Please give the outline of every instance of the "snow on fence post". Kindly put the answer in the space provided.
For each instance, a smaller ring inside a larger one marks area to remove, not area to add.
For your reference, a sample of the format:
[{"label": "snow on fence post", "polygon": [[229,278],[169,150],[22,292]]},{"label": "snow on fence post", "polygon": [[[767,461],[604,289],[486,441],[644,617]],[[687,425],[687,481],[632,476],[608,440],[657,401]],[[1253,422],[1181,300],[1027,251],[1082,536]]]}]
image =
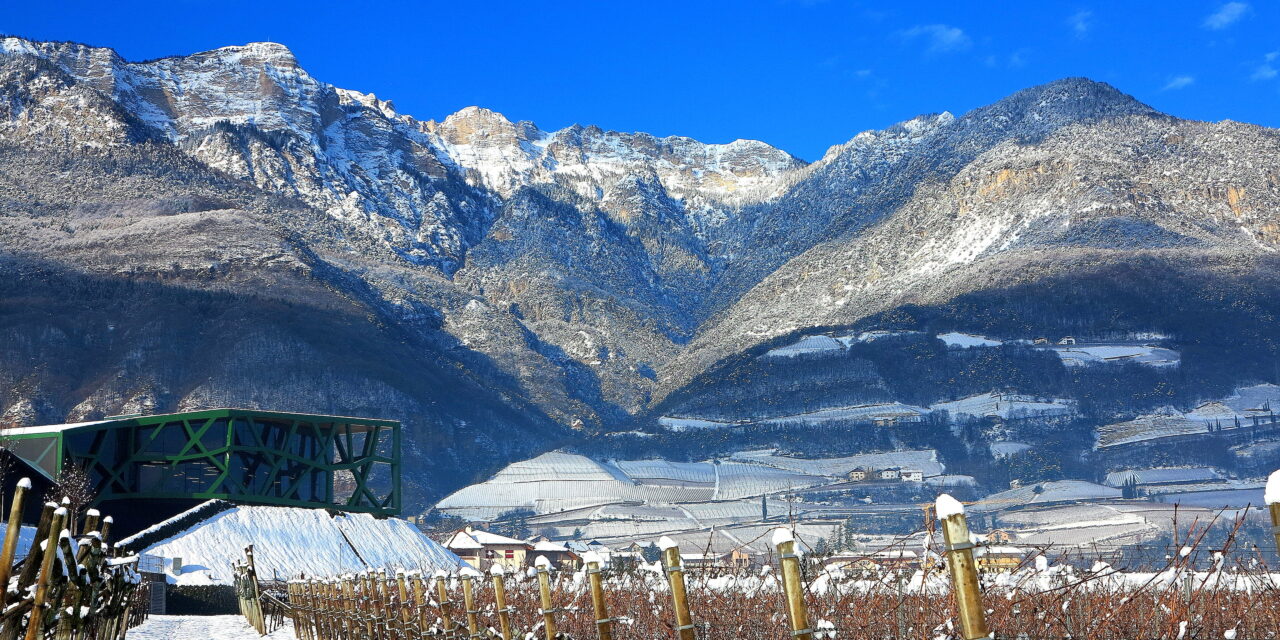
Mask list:
[{"label": "snow on fence post", "polygon": [[25,640],[36,640],[43,637],[42,631],[47,603],[49,584],[52,578],[53,564],[57,553],[58,543],[68,511],[65,507],[58,507],[54,513],[44,545],[39,573],[36,582],[36,590],[34,596],[33,605],[25,636]]},{"label": "snow on fence post", "polygon": [[1280,550],[1280,469],[1270,474],[1266,485],[1264,496],[1264,500],[1268,506],[1272,524],[1272,533],[1277,542],[1278,550]]},{"label": "snow on fence post", "polygon": [[459,573],[462,584],[465,611],[466,615],[468,632],[470,638],[479,638],[478,611],[475,606],[473,579],[483,575],[471,567],[465,567]]},{"label": "snow on fence post", "polygon": [[658,545],[662,553],[664,564],[671,590],[676,620],[676,630],[680,640],[696,640],[695,627],[692,621],[687,596],[683,569],[678,544],[664,535],[659,541]]},{"label": "snow on fence post", "polygon": [[603,560],[599,554],[594,551],[589,551],[584,554],[583,559],[586,563],[586,572],[589,578],[596,627],[599,640],[612,640],[612,625],[613,619],[609,617],[602,582],[601,567]]},{"label": "snow on fence post", "polygon": [[503,640],[512,640],[510,618],[511,608],[507,605],[504,581],[504,570],[503,565],[496,563],[490,569],[494,590],[495,606],[499,621],[500,634]]},{"label": "snow on fence post", "polygon": [[792,531],[786,528],[776,528],[771,539],[778,554],[781,567],[784,593],[787,602],[788,616],[792,629],[792,637],[807,640],[812,640],[813,632],[809,624],[807,611],[803,596],[804,589],[800,569],[800,559]]},{"label": "snow on fence post", "polygon": [[554,640],[557,632],[551,593],[549,572],[551,565],[550,561],[544,556],[538,556],[534,563],[539,586],[541,606],[540,612],[544,618],[544,627],[547,640]]},{"label": "snow on fence post", "polygon": [[992,638],[985,619],[978,581],[978,575],[973,554],[973,544],[962,504],[947,494],[941,494],[936,501],[936,515],[942,526],[946,550],[946,562],[951,574],[962,636],[966,640],[978,640]]},{"label": "snow on fence post", "polygon": [[22,478],[17,484],[13,496],[3,547],[0,551],[0,586],[4,587],[0,592],[0,611],[4,610],[9,605],[8,591],[7,587],[18,542],[20,537],[22,512],[26,496],[32,485],[28,478]]}]

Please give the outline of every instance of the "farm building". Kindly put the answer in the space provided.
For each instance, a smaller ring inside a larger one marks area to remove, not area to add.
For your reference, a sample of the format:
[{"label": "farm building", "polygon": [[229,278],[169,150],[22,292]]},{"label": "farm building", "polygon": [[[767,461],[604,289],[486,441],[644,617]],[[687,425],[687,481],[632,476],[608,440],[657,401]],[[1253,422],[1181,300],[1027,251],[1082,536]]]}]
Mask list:
[{"label": "farm building", "polygon": [[8,450],[48,480],[54,479],[71,464],[85,471],[96,496],[93,504],[111,515],[126,533],[214,498],[244,504],[321,508],[390,516],[400,512],[400,425],[397,421],[236,409],[217,409],[162,415],[117,417],[89,422],[5,429]]}]

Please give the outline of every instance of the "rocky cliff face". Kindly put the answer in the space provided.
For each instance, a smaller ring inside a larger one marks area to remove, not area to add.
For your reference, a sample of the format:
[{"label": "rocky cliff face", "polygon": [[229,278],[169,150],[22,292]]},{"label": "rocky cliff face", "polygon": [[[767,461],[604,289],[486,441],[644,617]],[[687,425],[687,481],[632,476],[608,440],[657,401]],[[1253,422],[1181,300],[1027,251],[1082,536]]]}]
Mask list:
[{"label": "rocky cliff face", "polygon": [[1142,254],[1189,261],[1211,254],[1245,261],[1276,248],[1279,181],[1276,131],[1233,123],[1196,123],[1167,117],[1104,84],[1074,78],[1036,87],[965,115],[923,115],[881,131],[863,132],[810,166],[767,144],[751,141],[717,144],[576,126],[552,132],[473,106],[435,123],[398,113],[391,102],[317,81],[281,44],[259,43],[146,62],[127,62],[108,48],[0,39],[0,233],[8,273],[0,411],[11,424],[216,404],[387,414],[412,420],[418,451],[431,459],[419,496],[437,495],[516,456],[560,441],[574,424],[590,431],[624,424],[721,359],[783,334],[814,326],[852,324],[872,314]]}]

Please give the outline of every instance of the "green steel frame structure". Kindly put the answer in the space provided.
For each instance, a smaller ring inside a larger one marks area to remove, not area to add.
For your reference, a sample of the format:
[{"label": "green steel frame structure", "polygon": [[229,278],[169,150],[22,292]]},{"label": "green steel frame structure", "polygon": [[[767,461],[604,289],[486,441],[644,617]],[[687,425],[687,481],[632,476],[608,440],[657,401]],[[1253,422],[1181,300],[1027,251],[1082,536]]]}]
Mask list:
[{"label": "green steel frame structure", "polygon": [[95,422],[9,429],[3,432],[4,447],[53,480],[68,463],[84,468],[98,493],[94,505],[112,501],[222,499],[240,503],[323,508],[395,516],[401,511],[401,429],[398,421],[238,409],[215,409],[163,415],[117,417]]}]

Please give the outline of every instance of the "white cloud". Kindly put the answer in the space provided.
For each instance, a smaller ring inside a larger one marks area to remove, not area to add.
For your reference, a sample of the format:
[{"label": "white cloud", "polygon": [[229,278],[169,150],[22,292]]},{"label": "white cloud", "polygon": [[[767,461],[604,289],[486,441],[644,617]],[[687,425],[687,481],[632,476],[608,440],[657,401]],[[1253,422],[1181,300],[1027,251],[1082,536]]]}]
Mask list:
[{"label": "white cloud", "polygon": [[1078,38],[1084,38],[1092,27],[1092,22],[1093,12],[1089,10],[1081,10],[1071,16],[1067,21]]},{"label": "white cloud", "polygon": [[1250,78],[1256,80],[1270,80],[1280,75],[1276,68],[1272,64],[1280,55],[1280,51],[1276,51],[1265,54],[1263,63],[1258,66]]},{"label": "white cloud", "polygon": [[1193,76],[1187,75],[1174,76],[1165,86],[1161,89],[1165,91],[1182,89],[1189,86],[1194,83],[1195,80]]},{"label": "white cloud", "polygon": [[1238,21],[1250,11],[1250,4],[1243,2],[1228,2],[1220,7],[1216,12],[1206,17],[1203,24],[1207,28],[1217,30],[1226,28]]},{"label": "white cloud", "polygon": [[972,45],[972,41],[962,29],[943,24],[931,24],[929,25],[919,25],[903,31],[899,32],[900,36],[908,40],[923,39],[926,43],[926,53],[949,53],[967,50]]}]

